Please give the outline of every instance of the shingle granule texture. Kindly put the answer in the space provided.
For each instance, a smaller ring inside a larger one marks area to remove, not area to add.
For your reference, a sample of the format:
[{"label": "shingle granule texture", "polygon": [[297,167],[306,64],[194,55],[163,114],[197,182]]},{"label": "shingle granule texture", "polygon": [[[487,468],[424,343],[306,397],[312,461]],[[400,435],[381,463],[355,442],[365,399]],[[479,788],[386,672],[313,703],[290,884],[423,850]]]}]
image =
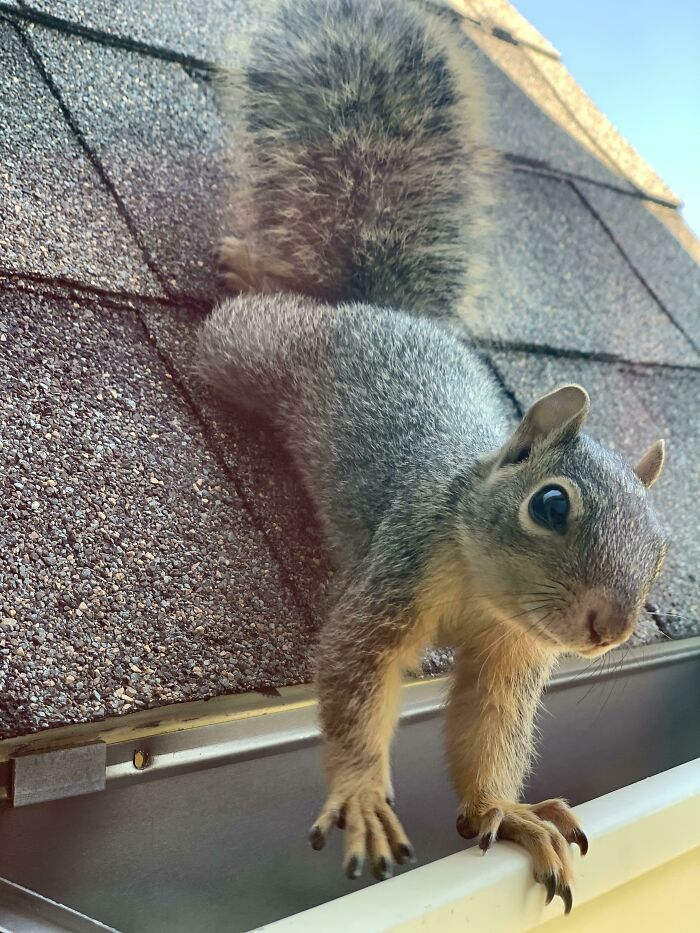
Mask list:
[{"label": "shingle granule texture", "polygon": [[617,242],[637,269],[642,271],[646,282],[671,316],[685,329],[696,348],[700,345],[700,267],[656,217],[637,199],[620,197],[614,192],[586,183],[577,183],[578,188],[606,224]]},{"label": "shingle granule texture", "polygon": [[228,184],[222,130],[211,83],[189,73],[183,66],[32,26],[27,30],[44,65],[62,94],[76,123],[117,192],[170,291],[213,298],[216,292],[214,251],[222,229]]},{"label": "shingle granule texture", "polygon": [[124,36],[138,41],[212,61],[221,61],[228,32],[239,30],[243,21],[251,15],[251,0],[208,0],[204,3],[187,0],[151,0],[147,4],[137,0],[120,0],[116,2],[101,0],[33,0],[27,5],[34,9],[117,36]]},{"label": "shingle granule texture", "polygon": [[247,417],[241,412],[222,406],[192,374],[192,362],[195,357],[195,335],[202,318],[175,309],[164,314],[160,309],[146,309],[144,313],[150,330],[182,385],[196,404],[228,472],[229,482],[233,484],[262,528],[284,570],[315,616],[319,616],[327,602],[329,579],[332,572],[319,529],[314,520],[311,505],[280,438],[266,422]]},{"label": "shingle granule texture", "polygon": [[488,300],[483,302],[483,314],[474,329],[481,336],[594,353],[608,353],[640,361],[700,364],[700,355],[668,317],[615,246],[605,228],[586,207],[568,182],[542,178],[532,174],[518,173],[501,181],[501,195],[493,244],[492,264],[494,272]]},{"label": "shingle granule texture", "polygon": [[[633,190],[632,186],[613,172],[584,148],[546,114],[502,71],[480,51],[476,49],[476,55],[491,92],[490,122],[492,127],[492,144],[501,152],[560,171],[572,173],[628,191]],[[498,43],[499,49],[507,56],[515,56],[525,61],[521,51],[505,43]],[[541,94],[542,88],[541,76],[537,75],[532,78]],[[469,40],[464,39],[472,52],[475,48]]]},{"label": "shingle granule texture", "polygon": [[132,311],[94,311],[62,302],[4,296],[0,321],[0,339],[5,359],[1,376],[0,411],[2,468],[0,602],[1,737],[66,723],[95,720],[131,709],[301,681],[309,678],[308,653],[314,636],[283,580],[262,534],[231,487],[163,365],[146,340]]},{"label": "shingle granule texture", "polygon": [[66,124],[57,102],[43,82],[40,74],[14,28],[8,22],[0,20],[0,271],[67,279],[82,284],[106,289],[159,295],[160,289],[100,177]]}]

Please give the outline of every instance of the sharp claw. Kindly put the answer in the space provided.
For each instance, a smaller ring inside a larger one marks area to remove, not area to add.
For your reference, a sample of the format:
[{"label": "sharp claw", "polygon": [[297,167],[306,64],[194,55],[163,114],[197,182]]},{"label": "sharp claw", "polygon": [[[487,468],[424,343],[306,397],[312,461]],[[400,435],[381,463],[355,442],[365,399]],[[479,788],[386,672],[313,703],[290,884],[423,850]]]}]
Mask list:
[{"label": "sharp claw", "polygon": [[545,878],[543,882],[546,888],[547,896],[545,904],[549,905],[552,901],[557,891],[557,877],[555,873],[550,873]]},{"label": "sharp claw", "polygon": [[345,873],[348,878],[352,880],[359,878],[362,872],[364,859],[360,856],[354,855],[348,861],[345,867]]},{"label": "sharp claw", "polygon": [[393,810],[395,809],[395,798],[393,794],[389,794],[391,795],[387,795],[385,799],[388,806]]},{"label": "sharp claw", "polygon": [[558,891],[559,896],[563,899],[565,908],[565,915],[567,915],[571,912],[573,900],[571,890],[568,885],[562,885]]},{"label": "sharp claw", "polygon": [[456,825],[457,832],[465,839],[471,839],[477,836],[478,832],[469,821],[466,815],[461,815],[457,818]]},{"label": "sharp claw", "polygon": [[413,848],[410,844],[402,844],[397,847],[396,857],[399,864],[404,864],[408,862],[412,863],[412,864],[416,862],[416,857]]},{"label": "sharp claw", "polygon": [[494,835],[492,832],[488,832],[481,837],[479,841],[479,847],[484,854],[489,850],[492,844],[494,839]]},{"label": "sharp claw", "polygon": [[313,825],[309,833],[309,842],[314,850],[319,851],[325,846],[325,836],[319,826]]},{"label": "sharp claw", "polygon": [[578,845],[582,856],[587,854],[589,847],[589,842],[585,833],[581,829],[575,828],[572,833],[569,841]]},{"label": "sharp claw", "polygon": [[380,881],[390,878],[393,874],[393,867],[390,861],[384,856],[380,856],[373,864],[373,873],[375,878]]},{"label": "sharp claw", "polygon": [[345,818],[343,813],[338,815],[335,826],[340,830],[345,830]]}]

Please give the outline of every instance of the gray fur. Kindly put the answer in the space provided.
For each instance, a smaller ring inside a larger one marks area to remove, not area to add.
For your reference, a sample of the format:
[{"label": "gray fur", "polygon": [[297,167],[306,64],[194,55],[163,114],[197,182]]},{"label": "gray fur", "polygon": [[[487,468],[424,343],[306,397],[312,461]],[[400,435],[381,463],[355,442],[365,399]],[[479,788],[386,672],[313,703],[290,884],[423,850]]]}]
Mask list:
[{"label": "gray fur", "polygon": [[[561,590],[561,603],[548,623],[558,639],[574,648],[580,639],[570,614],[583,590],[598,586],[611,594],[625,618],[638,609],[658,564],[664,541],[642,485],[628,464],[578,431],[539,439],[524,462],[500,464],[499,450],[508,442],[508,421],[499,387],[476,351],[437,324],[399,311],[362,304],[326,305],[304,297],[280,294],[229,299],[216,308],[201,331],[199,367],[203,376],[236,403],[262,411],[285,438],[343,572],[349,578],[367,559],[373,542],[381,541],[382,580],[377,582],[376,605],[410,603],[437,550],[448,543],[468,561],[483,560],[495,596],[511,592],[514,585],[525,593],[545,585]],[[555,535],[532,536],[520,527],[516,513],[530,490],[550,477],[564,477],[581,489],[584,512],[565,541]]]},{"label": "gray fur", "polygon": [[[198,367],[202,377],[232,403],[264,414],[289,447],[341,570],[337,602],[322,633],[316,666],[330,795],[313,829],[312,842],[318,848],[342,811],[346,824],[346,868],[354,877],[367,849],[383,878],[388,860],[405,856],[409,842],[385,801],[391,790],[389,756],[401,671],[413,652],[439,637],[459,647],[447,728],[451,772],[459,796],[463,830],[503,834],[531,850],[538,880],[557,877],[561,896],[570,899],[571,868],[567,845],[581,829],[563,801],[547,801],[541,811],[514,803],[530,763],[536,702],[557,654],[570,649],[593,657],[626,638],[663,557],[664,541],[641,481],[630,466],[580,432],[589,407],[585,390],[571,385],[538,400],[512,435],[499,385],[475,349],[454,332],[476,289],[487,189],[483,175],[480,83],[452,37],[431,18],[402,0],[303,0],[279,8],[245,52],[246,70],[223,78],[225,104],[245,145],[248,190],[237,202],[237,226],[221,247],[229,282],[239,288],[267,293],[228,298],[215,309],[200,332]],[[573,510],[564,534],[542,528],[528,516],[527,502],[538,488],[553,481],[568,490]],[[661,445],[640,473],[653,482],[663,458]]]},{"label": "gray fur", "polygon": [[413,530],[401,529],[406,554],[391,555],[396,565],[416,561],[418,528],[432,534],[455,521],[452,481],[475,464],[478,457],[498,447],[507,423],[501,396],[486,365],[475,352],[434,323],[399,311],[362,304],[331,306],[293,295],[240,297],[223,302],[214,311],[200,334],[200,372],[234,402],[261,410],[284,435],[341,565],[348,570],[362,562],[378,529],[393,508]]},{"label": "gray fur", "polygon": [[235,41],[220,77],[221,98],[235,137],[236,175],[244,177],[231,213],[231,234],[244,241],[258,269],[257,286],[306,293],[333,302],[358,299],[454,319],[454,308],[468,307],[483,278],[484,208],[491,196],[487,174],[491,160],[485,141],[485,105],[483,91],[467,49],[459,47],[454,31],[407,0],[301,0],[292,4],[272,4],[257,35]]}]

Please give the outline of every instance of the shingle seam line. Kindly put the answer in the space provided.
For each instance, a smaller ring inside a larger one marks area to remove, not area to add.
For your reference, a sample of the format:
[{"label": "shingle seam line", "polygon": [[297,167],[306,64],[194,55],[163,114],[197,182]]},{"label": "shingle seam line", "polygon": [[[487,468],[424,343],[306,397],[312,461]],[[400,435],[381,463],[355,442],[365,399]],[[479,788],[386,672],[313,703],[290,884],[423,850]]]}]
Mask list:
[{"label": "shingle seam line", "polygon": [[[178,392],[198,425],[205,443],[223,474],[231,484],[253,526],[265,542],[278,568],[281,579],[301,613],[307,625],[311,628],[316,628],[311,608],[288,572],[281,554],[259,518],[253,502],[239,483],[234,471],[230,469],[206,418],[169,355],[165,352],[152,332],[144,315],[143,303],[135,301],[131,304],[114,301],[109,304],[117,310],[130,312],[141,328],[149,345],[168,374],[173,385]],[[66,300],[66,294],[59,294],[42,293],[42,297]],[[0,281],[0,294],[10,290]],[[95,299],[103,296],[89,296]]]},{"label": "shingle seam line", "polygon": [[500,369],[488,353],[480,349],[479,355],[489,368],[504,394],[509,400],[513,406],[518,418],[522,418],[524,414],[524,410],[517,396],[502,373]]},{"label": "shingle seam line", "polygon": [[97,153],[93,150],[55,82],[45,66],[30,37],[21,26],[14,26],[16,32],[35,65],[46,86],[53,96],[73,136],[85,154],[113,201],[118,213],[143,257],[144,263],[156,280],[165,294],[172,298],[173,293],[167,280],[159,268],[148,247],[142,238],[138,228]]},{"label": "shingle seam line", "polygon": [[[207,77],[216,71],[218,66],[207,60],[111,33],[78,24],[28,7],[17,8],[0,1],[0,11],[5,14],[8,21],[15,20],[42,26],[65,34],[78,36],[100,44],[110,46],[183,65],[192,79]],[[629,190],[582,175],[558,168],[544,161],[532,160],[514,153],[504,153],[504,159],[539,174],[579,180],[643,200],[647,200],[665,207],[676,210],[682,205],[648,193],[625,178],[635,190]]]},{"label": "shingle seam line", "polygon": [[[220,445],[211,435],[211,431],[207,422],[191,394],[180,378],[178,371],[167,354],[161,349],[138,305],[126,307],[124,303],[110,302],[115,308],[134,312],[150,346],[168,373],[175,387],[201,428],[204,440],[222,471],[231,483],[245,510],[257,531],[261,534],[278,566],[282,579],[309,626],[314,627],[311,610],[288,573],[276,547],[259,521],[255,509],[250,505],[249,498],[241,488],[220,452]],[[483,357],[505,394],[511,402],[519,417],[523,415],[523,408],[497,365],[487,354],[483,352]],[[42,297],[54,297],[65,300],[66,296],[63,292],[53,295],[44,292]],[[96,299],[105,297],[97,294],[79,297]],[[9,291],[0,279],[0,292]],[[665,614],[658,611],[653,614],[654,620],[658,624],[657,616]],[[493,344],[498,349],[511,349],[501,344]],[[143,305],[143,300],[137,297],[135,301]],[[491,342],[480,341],[482,347]]]},{"label": "shingle seam line", "polygon": [[521,46],[555,61],[560,61],[560,54],[515,34],[509,29],[498,24],[453,8],[444,6],[437,0],[425,0],[431,8],[431,12],[438,17],[443,17],[459,25],[467,22],[478,28],[489,36],[514,46]]},{"label": "shingle seam line", "polygon": [[557,167],[543,160],[537,160],[511,153],[503,152],[503,159],[513,166],[513,171],[535,175],[556,180],[569,180],[578,181],[618,193],[624,196],[644,201],[648,201],[673,210],[677,210],[682,207],[682,203],[673,202],[650,194],[642,189],[636,187],[629,189],[585,175]]},{"label": "shingle seam line", "polygon": [[91,148],[54,80],[46,68],[30,37],[21,26],[15,24],[14,29],[48,89],[56,101],[63,116],[73,136],[84,152],[104,186],[114,201],[118,213],[141,252],[146,266],[156,279],[165,294],[171,295],[171,290],[165,278],[156,264],[151,254],[119,193],[96,153]]},{"label": "shingle seam line", "polygon": [[[199,426],[206,444],[217,464],[233,487],[255,529],[263,538],[278,566],[281,578],[309,626],[315,627],[311,609],[288,572],[283,559],[259,518],[251,499],[243,489],[221,453],[220,446],[213,434],[206,418],[190,391],[180,376],[179,371],[169,356],[161,347],[151,330],[143,313],[143,304],[140,299],[134,299],[132,304],[112,300],[109,305],[122,311],[130,311],[138,322],[149,344],[170,377],[173,384],[181,396]],[[66,294],[58,294],[43,293],[42,297],[66,300]],[[95,294],[89,297],[95,299],[104,299],[104,296]],[[0,279],[0,295],[5,290]]]},{"label": "shingle seam line", "polygon": [[524,56],[539,76],[546,84],[559,103],[591,145],[600,155],[603,161],[612,166],[620,176],[624,178],[639,191],[643,190],[624,172],[619,162],[605,147],[600,144],[594,135],[580,119],[568,102],[562,96],[556,86],[533,58],[524,51]]},{"label": "shingle seam line", "polygon": [[[29,273],[7,271],[0,269],[0,292],[12,290],[62,300],[71,300],[113,308],[130,308],[135,311],[138,306],[161,310],[174,309],[183,310],[193,317],[203,317],[210,312],[213,305],[212,300],[189,295],[151,296],[138,293],[112,291],[90,286],[62,277],[51,278]],[[670,363],[662,361],[633,359],[601,351],[585,351],[524,341],[480,337],[472,334],[469,339],[481,350],[487,352],[518,352],[538,356],[578,360],[652,371],[689,372],[700,372],[700,361],[696,364]]]},{"label": "shingle seam line", "polygon": [[[187,53],[178,52],[167,47],[157,45],[94,27],[86,26],[71,20],[37,9],[23,0],[18,0],[17,6],[4,2],[0,2],[0,11],[9,17],[32,23],[103,44],[121,48],[141,54],[174,62],[197,69],[207,75],[218,67],[209,61]],[[508,30],[494,24],[493,26],[454,10],[439,6],[434,6],[432,12],[438,15],[446,16],[458,23],[467,20],[493,37],[510,45],[526,48],[534,52],[559,61],[559,55],[513,34]]]},{"label": "shingle seam line", "polygon": [[16,290],[75,300],[102,301],[111,306],[132,302],[159,308],[183,308],[196,314],[206,314],[212,309],[212,300],[185,294],[173,294],[160,296],[128,291],[112,290],[79,282],[63,276],[49,277],[34,273],[4,269],[0,266],[0,290],[3,286]]},{"label": "shingle seam line", "polygon": [[567,183],[605,231],[611,241],[641,284],[678,331],[682,334],[686,341],[696,352],[700,353],[700,346],[678,321],[640,271],[622,246],[610,227],[603,218],[573,181],[568,181]]},{"label": "shingle seam line", "polygon": [[670,641],[682,640],[669,634],[669,618],[672,622],[689,623],[693,625],[697,624],[698,616],[693,614],[689,615],[674,610],[668,611],[664,611],[659,608],[650,609],[648,604],[644,606],[648,613],[652,618],[657,627],[665,637]]},{"label": "shingle seam line", "polygon": [[151,330],[141,309],[136,308],[137,316],[146,338],[171,378],[200,427],[203,437],[217,464],[233,487],[253,525],[265,542],[277,564],[282,581],[294,600],[309,628],[316,628],[311,608],[288,571],[276,545],[269,535],[250,498],[239,482],[234,471],[229,466],[205,416],[196,401],[192,393],[183,380],[177,367],[160,345],[156,337]]},{"label": "shingle seam line", "polygon": [[[36,9],[20,0],[19,7],[0,1],[0,11],[6,18],[39,25],[65,34],[74,35],[97,43],[180,64],[188,70],[192,69],[207,78],[219,67],[211,61],[167,48],[80,24]],[[635,190],[627,191],[610,186],[614,190],[677,210],[682,204],[650,194],[627,177],[607,151],[603,149],[578,119],[567,103],[562,99],[547,77],[542,76],[575,122],[602,156],[616,166],[621,175]],[[562,173],[606,187],[603,183],[571,173]],[[517,44],[551,56],[543,50],[537,49],[520,40]],[[465,18],[454,11],[458,19]]]},{"label": "shingle seam line", "polygon": [[38,25],[67,35],[71,35],[104,45],[171,62],[195,69],[206,76],[215,70],[216,66],[207,60],[159,46],[91,27],[84,26],[69,20],[41,11],[26,5],[13,6],[5,2],[0,2],[0,13],[9,21]]},{"label": "shingle seam line", "polygon": [[492,352],[521,352],[535,355],[617,365],[638,369],[661,370],[685,372],[700,372],[700,361],[696,364],[669,363],[664,361],[646,360],[637,360],[602,351],[586,351],[521,341],[503,340],[489,338],[473,337],[473,342],[482,349]]}]

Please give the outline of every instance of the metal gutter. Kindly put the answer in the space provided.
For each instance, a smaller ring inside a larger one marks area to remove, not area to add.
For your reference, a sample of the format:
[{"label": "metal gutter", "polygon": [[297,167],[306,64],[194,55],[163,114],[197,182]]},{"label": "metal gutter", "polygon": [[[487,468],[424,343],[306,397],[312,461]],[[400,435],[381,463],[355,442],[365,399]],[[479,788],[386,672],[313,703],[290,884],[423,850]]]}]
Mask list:
[{"label": "metal gutter", "polygon": [[114,929],[22,886],[0,878],[0,933],[69,933],[118,933]]},{"label": "metal gutter", "polygon": [[[0,743],[0,760],[51,750],[80,747],[92,743],[106,743],[106,780],[107,784],[157,779],[197,769],[216,767],[238,761],[261,758],[320,743],[316,704],[312,686],[301,685],[282,689],[275,698],[252,694],[228,696],[156,710],[143,711],[103,722],[53,730]],[[614,655],[604,668],[573,658],[565,660],[554,674],[547,692],[552,694],[575,685],[580,687],[700,657],[700,637],[674,642],[658,643],[631,649],[617,660]],[[407,681],[402,690],[400,722],[409,723],[437,717],[441,714],[449,686],[449,677],[442,676],[426,680]],[[4,776],[6,793],[10,780],[9,769],[0,764],[0,782]]]},{"label": "metal gutter", "polygon": [[[0,818],[0,875],[125,932],[164,933],[216,930],[242,933],[333,901],[372,882],[369,878],[350,883],[339,869],[343,834],[334,832],[324,853],[313,852],[307,842],[308,828],[325,794],[315,703],[308,687],[285,690],[280,697],[224,697],[216,702],[135,714],[121,721],[95,724],[104,734],[104,791],[3,808]],[[540,757],[525,793],[528,801],[563,795],[577,805],[700,757],[700,639],[633,649],[613,674],[572,661],[563,664],[544,700],[538,723]],[[398,812],[419,856],[418,868],[399,870],[420,882],[422,869],[460,852],[455,876],[461,883],[475,871],[496,871],[502,856],[475,861],[454,829],[456,801],[445,768],[441,716],[447,679],[410,682],[403,689],[403,710],[392,753]],[[71,758],[34,763],[19,772],[28,782],[23,799],[36,801],[47,781],[64,786],[97,776],[96,752],[71,774]],[[520,859],[518,918],[533,896],[539,910],[544,898],[531,884],[528,861],[498,844],[497,850]],[[499,920],[505,891],[509,900],[514,889],[507,877],[502,887],[492,886],[493,920]],[[440,879],[448,878],[441,867],[431,882],[440,897],[450,895]],[[578,906],[567,920],[567,933],[572,933],[583,902],[578,888]],[[620,843],[616,858],[626,861],[628,843]],[[345,917],[325,929],[346,929]],[[421,929],[422,917],[404,929]],[[497,922],[476,929],[499,930]],[[390,881],[386,896],[396,889]]]},{"label": "metal gutter", "polygon": [[[131,741],[108,749],[107,770],[107,783],[159,778],[189,771],[280,754],[320,743],[321,735],[318,723],[316,701],[311,699],[307,702],[278,706],[271,714],[230,718],[227,722],[182,732],[169,733],[153,737],[147,742]],[[444,704],[449,678],[440,677],[430,681],[418,681],[405,684],[402,693],[400,721],[407,724],[439,715]],[[150,764],[139,770],[134,767],[134,758],[140,751]]]},{"label": "metal gutter", "polygon": [[[292,702],[284,704],[277,701],[253,710],[233,711],[227,720],[207,726],[155,735],[147,740],[133,740],[107,749],[107,782],[146,780],[287,752],[320,743],[321,737],[317,719],[317,707],[310,688],[304,688],[304,700],[296,693]],[[595,666],[576,658],[566,659],[554,675],[546,693],[553,694],[573,686],[582,687],[606,682],[615,678],[674,664],[700,657],[700,637],[676,642],[657,643],[632,649],[618,659],[613,656],[605,667]],[[408,724],[441,716],[449,687],[449,677],[443,676],[428,680],[407,682],[402,689],[400,722]],[[135,755],[142,753],[149,764],[139,770],[134,765]]]},{"label": "metal gutter", "polygon": [[[592,846],[585,860],[575,849],[576,884],[574,913],[561,923],[562,906],[559,898],[546,908],[544,889],[532,883],[532,869],[528,857],[514,845],[500,842],[484,858],[477,847],[461,852],[390,880],[263,927],[265,933],[322,933],[342,929],[344,933],[373,933],[421,931],[425,933],[464,933],[464,929],[487,930],[491,933],[519,933],[531,929],[566,930],[674,929],[674,933],[696,930],[700,902],[696,873],[700,868],[700,758],[577,807]],[[618,926],[618,917],[624,917],[624,926]]]},{"label": "metal gutter", "polygon": [[672,664],[700,657],[700,635],[676,641],[663,641],[637,647],[627,650],[621,648],[621,656],[612,651],[607,657],[611,660],[603,668],[593,672],[590,664],[574,658],[564,661],[554,675],[547,692],[562,689],[572,684],[594,679],[598,681],[608,680],[617,676],[622,672],[629,673],[636,671],[651,670],[663,665]]}]

